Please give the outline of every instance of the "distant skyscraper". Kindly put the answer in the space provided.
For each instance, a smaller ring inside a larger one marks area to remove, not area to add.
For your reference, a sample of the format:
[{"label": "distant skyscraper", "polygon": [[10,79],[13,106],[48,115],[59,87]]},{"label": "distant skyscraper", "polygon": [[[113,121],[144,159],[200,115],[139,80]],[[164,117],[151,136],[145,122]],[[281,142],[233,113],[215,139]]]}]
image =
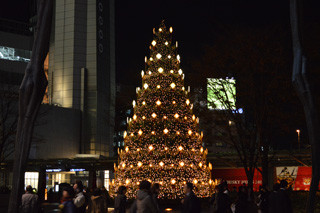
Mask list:
[{"label": "distant skyscraper", "polygon": [[106,156],[110,156],[112,150],[114,122],[115,88],[115,57],[114,24],[114,0],[89,0],[85,1],[75,0],[56,0],[51,40],[49,53],[48,92],[49,103],[63,107],[77,109],[82,111],[81,144],[80,149],[80,153],[85,154],[97,154]]}]

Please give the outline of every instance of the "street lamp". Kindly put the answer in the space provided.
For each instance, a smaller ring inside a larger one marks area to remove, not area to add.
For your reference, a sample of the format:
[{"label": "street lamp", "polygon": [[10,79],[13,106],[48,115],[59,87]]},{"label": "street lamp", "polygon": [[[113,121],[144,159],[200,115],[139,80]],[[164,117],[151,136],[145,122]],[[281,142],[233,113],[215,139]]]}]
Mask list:
[{"label": "street lamp", "polygon": [[298,140],[298,145],[300,151],[300,134],[301,130],[299,129],[297,129],[296,132],[297,132]]}]

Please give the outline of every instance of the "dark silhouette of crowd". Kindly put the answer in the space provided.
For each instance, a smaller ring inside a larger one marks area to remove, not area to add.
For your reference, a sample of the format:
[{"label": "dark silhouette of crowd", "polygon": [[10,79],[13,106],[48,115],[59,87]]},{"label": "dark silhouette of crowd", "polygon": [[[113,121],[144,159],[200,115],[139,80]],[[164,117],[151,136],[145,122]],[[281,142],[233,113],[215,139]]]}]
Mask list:
[{"label": "dark silhouette of crowd", "polygon": [[268,191],[267,186],[260,186],[257,194],[255,195],[251,189],[244,184],[237,189],[233,187],[232,191],[229,191],[227,183],[223,182],[217,186],[215,192],[209,201],[211,206],[210,212],[215,213],[276,213],[291,213],[293,212],[289,195],[287,190],[288,185],[287,181],[283,180],[279,183],[275,184],[272,191]]},{"label": "dark silhouette of crowd", "polygon": [[[288,185],[287,181],[283,180],[279,183],[275,184],[272,191],[269,191],[266,186],[260,186],[259,190],[256,194],[248,187],[244,184],[238,188],[234,187],[230,191],[227,182],[223,181],[215,188],[215,191],[209,201],[210,207],[209,213],[293,213],[291,202],[288,192]],[[76,181],[73,186],[67,185],[63,187],[59,207],[62,213],[107,213],[111,202],[109,194],[105,187],[99,188],[92,190],[85,189],[81,181]],[[161,189],[160,184],[156,183],[152,185],[149,181],[143,180],[139,185],[135,200],[130,207],[130,213],[159,213],[163,212],[159,204],[158,198]],[[188,181],[183,187],[184,196],[181,202],[181,213],[201,213],[201,204],[200,199],[194,194],[194,185]],[[40,209],[37,195],[33,191],[32,186],[27,186],[26,191],[22,198],[21,213],[30,213],[39,212]],[[128,207],[126,193],[128,189],[124,186],[119,186],[114,202],[114,213],[125,213]]]}]

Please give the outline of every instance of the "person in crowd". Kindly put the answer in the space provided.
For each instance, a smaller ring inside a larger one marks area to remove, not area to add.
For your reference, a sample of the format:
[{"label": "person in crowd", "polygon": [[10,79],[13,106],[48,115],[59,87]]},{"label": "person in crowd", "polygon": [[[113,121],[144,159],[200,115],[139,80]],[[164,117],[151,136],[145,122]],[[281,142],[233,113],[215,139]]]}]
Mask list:
[{"label": "person in crowd", "polygon": [[246,186],[240,186],[238,192],[238,197],[235,206],[235,212],[238,213],[244,213],[248,212],[248,208],[249,204],[248,199],[248,191]]},{"label": "person in crowd", "polygon": [[76,213],[76,207],[73,202],[73,199],[75,194],[74,189],[70,186],[63,188],[62,193],[61,205],[59,206],[61,210],[62,213]]},{"label": "person in crowd", "polygon": [[106,200],[104,196],[102,195],[102,191],[98,188],[97,187],[94,191],[92,197],[91,195],[91,200],[88,206],[88,210],[87,213],[106,213],[108,212]]},{"label": "person in crowd", "polygon": [[116,198],[115,197],[114,213],[125,213],[126,211],[126,205],[127,199],[125,193],[126,195],[126,190],[128,189],[124,186],[120,186],[118,190]]},{"label": "person in crowd", "polygon": [[287,181],[283,180],[281,180],[280,183],[275,186],[274,192],[271,193],[269,197],[269,212],[272,213],[291,213],[293,212],[290,198],[287,191],[288,184]]},{"label": "person in crowd", "polygon": [[73,200],[74,204],[76,207],[76,212],[79,213],[85,213],[86,211],[87,204],[85,196],[83,192],[83,186],[82,181],[78,180],[77,180],[73,186],[73,188],[75,192],[75,198]]},{"label": "person in crowd", "polygon": [[107,206],[110,206],[111,204],[111,200],[108,190],[104,187],[106,186],[102,186],[101,189],[101,193],[104,198],[105,198]]},{"label": "person in crowd", "polygon": [[144,180],[143,182],[142,180],[139,186],[139,189],[137,193],[136,202],[136,212],[139,213],[156,213],[157,211],[156,205],[154,202],[151,192],[151,183],[148,181]]},{"label": "person in crowd", "polygon": [[182,200],[181,202],[182,204],[182,208],[181,212],[184,213],[196,213],[201,212],[201,207],[199,199],[197,197],[193,191],[193,189],[194,187],[192,183],[188,182],[187,182],[184,187],[184,192],[185,196]]},{"label": "person in crowd", "polygon": [[31,213],[38,212],[39,208],[38,201],[38,195],[37,195],[33,193],[33,189],[31,185],[29,185],[26,187],[25,194],[22,195],[22,200],[21,211],[24,213]]},{"label": "person in crowd", "polygon": [[269,192],[266,186],[265,185],[261,185],[260,187],[259,185],[259,193],[257,199],[257,205],[259,209],[259,213],[268,213],[268,202]]},{"label": "person in crowd", "polygon": [[214,196],[213,202],[213,206],[212,211],[215,213],[231,213],[231,200],[228,194],[228,190],[226,189],[227,185],[225,184],[219,184],[216,189],[215,198]]},{"label": "person in crowd", "polygon": [[158,213],[161,212],[160,207],[158,202],[158,198],[160,191],[160,184],[158,183],[154,183],[151,188],[151,192],[154,204],[155,204],[156,208]]}]

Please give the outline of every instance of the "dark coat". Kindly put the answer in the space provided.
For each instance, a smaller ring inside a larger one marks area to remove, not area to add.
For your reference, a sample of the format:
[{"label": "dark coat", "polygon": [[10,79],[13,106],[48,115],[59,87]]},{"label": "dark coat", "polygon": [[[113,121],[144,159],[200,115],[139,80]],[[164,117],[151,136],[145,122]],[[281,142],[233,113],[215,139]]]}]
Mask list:
[{"label": "dark coat", "polygon": [[216,199],[218,200],[216,201],[217,207],[215,213],[228,213],[232,212],[231,209],[231,200],[228,194],[224,193],[218,193]]},{"label": "dark coat", "polygon": [[62,213],[74,213],[76,212],[76,208],[75,205],[74,205],[72,200],[68,200],[62,203]]},{"label": "dark coat", "polygon": [[290,198],[287,191],[283,189],[278,190],[280,191],[270,193],[268,202],[269,204],[269,213],[291,213],[293,212]]},{"label": "dark coat", "polygon": [[186,195],[183,201],[181,213],[199,213],[201,212],[201,208],[200,201],[197,197],[192,191],[189,195]]},{"label": "dark coat", "polygon": [[121,194],[118,194],[115,199],[114,212],[117,213],[125,213],[126,211],[126,200],[127,200],[125,195]]},{"label": "dark coat", "polygon": [[89,204],[88,209],[88,213],[105,213],[109,212],[107,210],[107,206],[106,199],[102,196],[92,196],[91,198],[91,202]]}]

